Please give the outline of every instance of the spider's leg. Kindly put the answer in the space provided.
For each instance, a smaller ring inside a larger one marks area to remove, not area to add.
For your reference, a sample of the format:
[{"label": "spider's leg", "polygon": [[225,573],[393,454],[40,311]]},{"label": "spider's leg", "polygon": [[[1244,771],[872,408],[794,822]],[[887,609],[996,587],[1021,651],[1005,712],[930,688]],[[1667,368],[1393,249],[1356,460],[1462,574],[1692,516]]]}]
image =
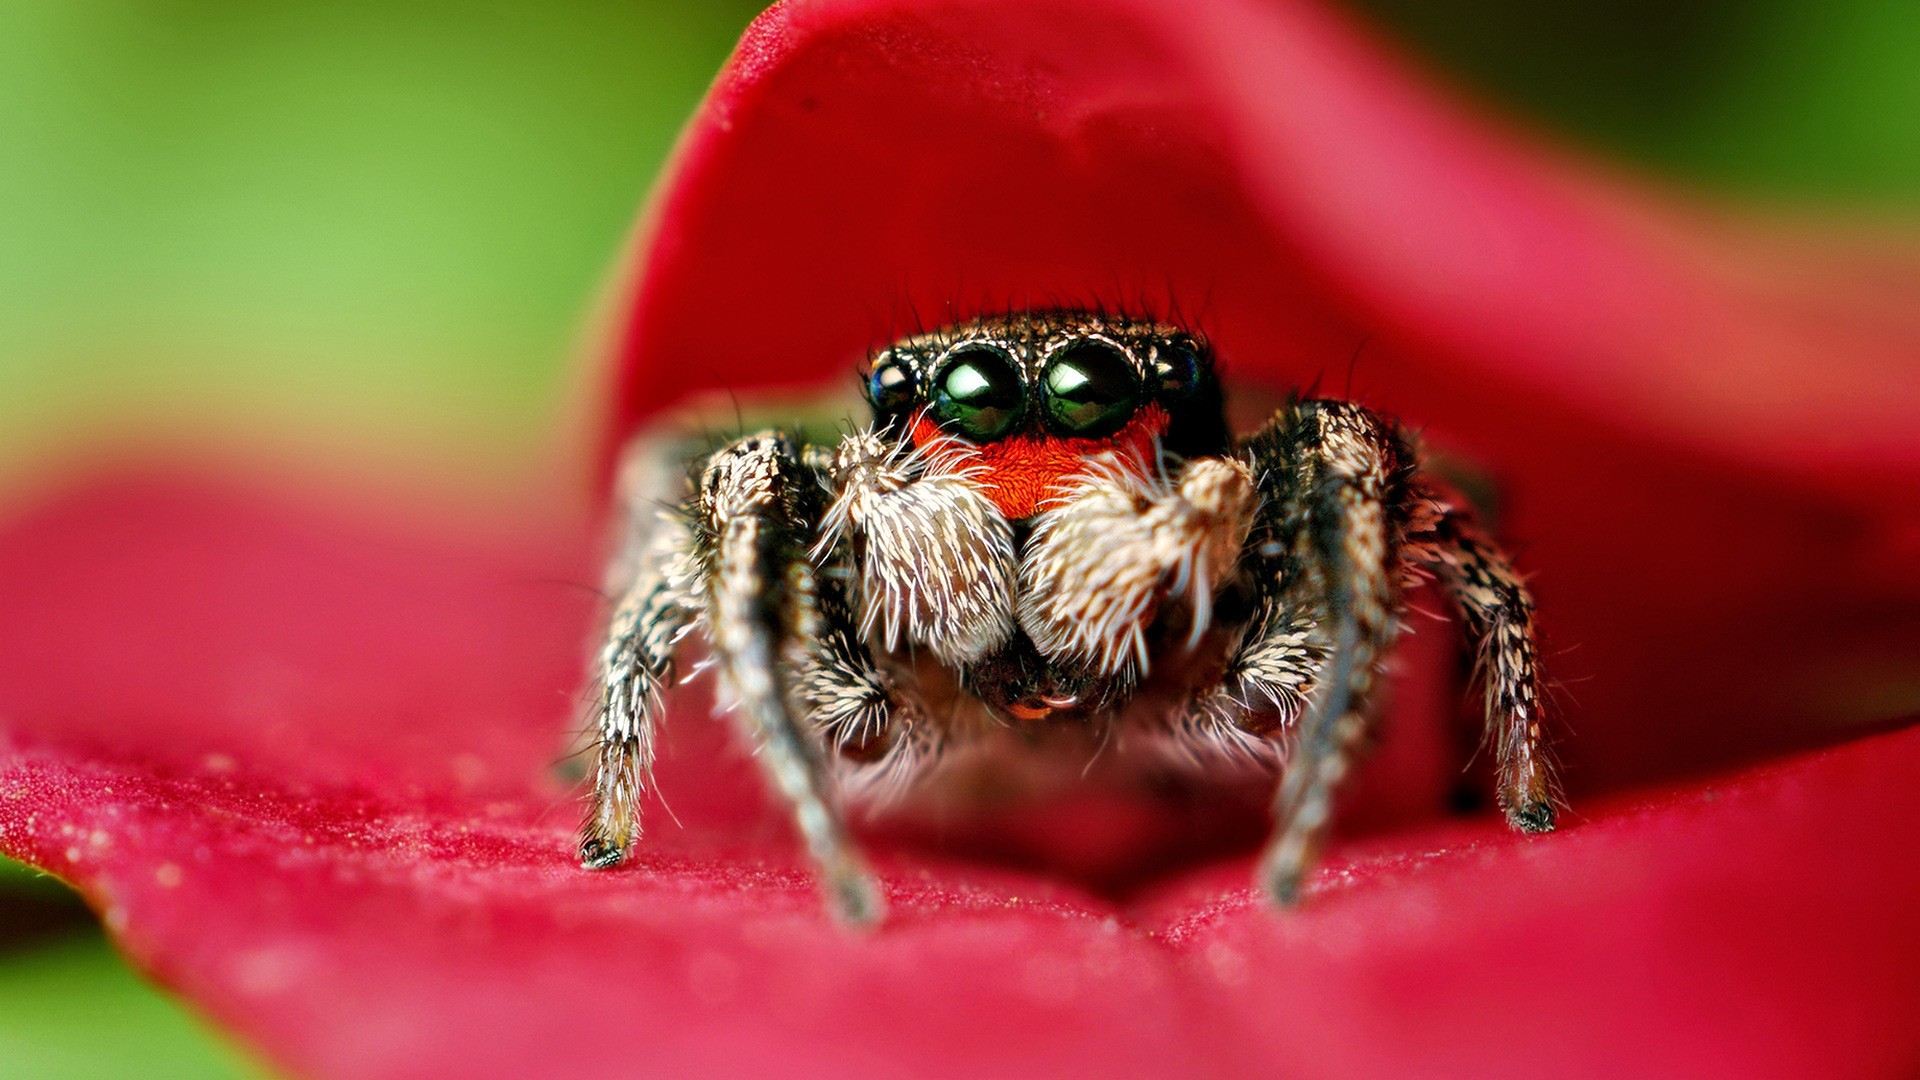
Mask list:
[{"label": "spider's leg", "polygon": [[818,745],[790,710],[791,690],[786,660],[797,629],[804,627],[813,574],[806,555],[820,516],[818,484],[790,440],[774,432],[745,438],[713,455],[701,479],[697,513],[706,589],[707,632],[725,684],[760,743],[763,766],[792,809],[799,830],[822,876],[837,913],[852,923],[870,922],[879,916],[880,896],[846,837],[842,823],[829,802]]},{"label": "spider's leg", "polygon": [[1276,800],[1276,830],[1261,861],[1260,880],[1279,903],[1293,904],[1331,812],[1332,796],[1367,733],[1367,708],[1379,662],[1396,630],[1393,547],[1404,500],[1404,477],[1411,455],[1391,423],[1351,403],[1309,400],[1284,411],[1271,428],[1250,440],[1248,449],[1263,460],[1263,474],[1286,517],[1276,531],[1277,541],[1291,548],[1292,566],[1317,600],[1319,633],[1328,656],[1298,731]]},{"label": "spider's leg", "polygon": [[1220,682],[1196,692],[1185,710],[1172,717],[1177,746],[1190,755],[1194,745],[1266,760],[1277,751],[1271,737],[1295,723],[1325,658],[1325,649],[1313,639],[1312,622],[1302,617],[1279,591],[1280,579],[1275,576],[1262,583],[1274,592],[1257,600],[1261,607],[1239,642],[1229,654]]},{"label": "spider's leg", "polygon": [[1542,711],[1544,700],[1537,663],[1533,602],[1526,587],[1498,547],[1462,510],[1445,507],[1430,537],[1412,547],[1433,551],[1430,564],[1459,610],[1479,649],[1486,705],[1486,729],[1497,758],[1499,804],[1512,828],[1526,832],[1544,832],[1554,829],[1557,788],[1542,742]]},{"label": "spider's leg", "polygon": [[687,495],[683,455],[676,444],[642,437],[628,449],[618,483],[627,518],[620,545],[609,574],[611,590],[619,597],[596,661],[594,741],[597,765],[588,813],[582,826],[579,850],[583,866],[602,869],[621,862],[640,832],[638,799],[648,779],[654,755],[654,729],[663,689],[672,682],[674,652],[700,610],[690,521],[685,507],[669,508]]},{"label": "spider's leg", "polygon": [[809,726],[827,750],[840,758],[843,790],[849,797],[882,803],[905,792],[938,757],[944,745],[944,731],[928,721],[923,709],[876,663],[837,581],[822,573],[815,599],[814,629],[805,638],[811,645],[799,670],[799,698]]},{"label": "spider's leg", "polygon": [[898,714],[906,711],[895,696],[892,680],[878,667],[863,636],[847,592],[854,577],[850,513],[836,512],[848,493],[850,458],[868,466],[853,483],[872,483],[874,473],[883,470],[890,452],[882,444],[860,432],[843,441],[837,449],[814,445],[803,450],[805,463],[837,505],[829,510],[809,558],[810,579],[800,638],[807,645],[798,680],[799,702],[810,726],[826,749],[852,760],[865,761],[884,751]]},{"label": "spider's leg", "polygon": [[833,580],[819,580],[813,599],[811,632],[804,635],[811,644],[799,677],[799,697],[806,710],[809,725],[827,748],[853,760],[868,760],[883,749],[893,726],[897,706],[890,678],[878,668],[867,645],[860,638],[855,620]]}]

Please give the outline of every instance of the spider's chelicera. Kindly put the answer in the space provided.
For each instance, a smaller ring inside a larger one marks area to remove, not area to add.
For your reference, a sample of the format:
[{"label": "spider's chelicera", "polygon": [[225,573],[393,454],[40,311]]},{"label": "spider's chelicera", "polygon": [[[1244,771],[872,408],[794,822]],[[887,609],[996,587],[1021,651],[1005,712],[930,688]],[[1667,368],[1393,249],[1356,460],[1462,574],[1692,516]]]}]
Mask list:
[{"label": "spider's chelicera", "polygon": [[1542,750],[1541,697],[1530,596],[1508,562],[1445,487],[1422,472],[1413,446],[1394,421],[1343,400],[1295,400],[1243,438],[1230,433],[1210,350],[1202,339],[1176,326],[1087,313],[1053,312],[990,318],[906,339],[872,357],[862,374],[873,423],[829,445],[806,445],[779,431],[760,431],[698,458],[690,479],[676,442],[642,435],[621,475],[630,520],[614,574],[620,597],[597,664],[597,773],[579,854],[590,868],[619,863],[639,836],[638,799],[652,762],[654,724],[684,636],[697,629],[844,917],[872,919],[879,901],[840,823],[839,798],[881,796],[914,784],[970,745],[1018,731],[1082,731],[1089,747],[1120,738],[1188,763],[1236,757],[1285,762],[1261,882],[1283,904],[1296,898],[1338,784],[1366,734],[1368,704],[1409,583],[1431,573],[1452,601],[1479,651],[1501,808],[1515,829],[1551,830],[1555,788]]}]

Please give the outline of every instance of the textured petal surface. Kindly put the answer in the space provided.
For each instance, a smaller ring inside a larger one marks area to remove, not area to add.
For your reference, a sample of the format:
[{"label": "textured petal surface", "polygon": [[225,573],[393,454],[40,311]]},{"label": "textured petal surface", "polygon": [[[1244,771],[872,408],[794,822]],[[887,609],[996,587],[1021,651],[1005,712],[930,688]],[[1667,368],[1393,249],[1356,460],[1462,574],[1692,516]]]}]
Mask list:
[{"label": "textured petal surface", "polygon": [[534,546],[435,545],[204,487],[111,483],[47,507],[0,535],[0,598],[15,618],[0,643],[0,702],[11,744],[0,759],[0,845],[81,885],[137,961],[288,1066],[315,1076],[977,1075],[1016,1063],[1038,1075],[1312,1074],[1641,1075],[1890,1075],[1920,1059],[1910,1020],[1920,1001],[1920,873],[1909,856],[1920,830],[1920,731],[1903,731],[1726,779],[1590,804],[1562,835],[1528,841],[1484,819],[1379,835],[1338,851],[1305,911],[1278,918],[1249,891],[1247,860],[1234,856],[1111,901],[1060,879],[898,850],[881,857],[894,918],[877,935],[851,936],[821,919],[812,886],[743,762],[682,708],[664,781],[683,827],[660,825],[631,872],[586,874],[571,863],[572,802],[544,780],[555,702],[571,685],[579,596],[548,579],[566,561]]},{"label": "textured petal surface", "polygon": [[692,695],[675,703],[650,838],[630,870],[590,875],[571,862],[575,801],[554,778],[595,606],[591,544],[567,526],[415,522],[218,481],[105,478],[10,513],[0,539],[0,847],[78,884],[138,962],[296,1072],[331,1077],[710,1075],[1386,1075],[1901,1075],[1919,1066],[1918,731],[1900,730],[1730,774],[1738,761],[1857,736],[1909,716],[1920,640],[1920,509],[1901,495],[1920,477],[1911,258],[1861,255],[1733,227],[1579,169],[1445,103],[1348,29],[1293,3],[790,3],[759,22],[692,127],[651,218],[611,392],[612,430],[699,391],[817,384],[899,329],[1008,305],[1100,302],[1182,313],[1210,330],[1237,380],[1342,389],[1389,408],[1495,474],[1539,592],[1574,734],[1563,741],[1578,812],[1559,835],[1515,839],[1489,819],[1436,819],[1454,772],[1452,658],[1443,633],[1417,634],[1402,657],[1393,731],[1306,910],[1279,918],[1249,894],[1246,816],[1094,802],[953,837],[894,835],[876,846],[894,918],[865,938],[824,923],[808,877],[747,760]]}]

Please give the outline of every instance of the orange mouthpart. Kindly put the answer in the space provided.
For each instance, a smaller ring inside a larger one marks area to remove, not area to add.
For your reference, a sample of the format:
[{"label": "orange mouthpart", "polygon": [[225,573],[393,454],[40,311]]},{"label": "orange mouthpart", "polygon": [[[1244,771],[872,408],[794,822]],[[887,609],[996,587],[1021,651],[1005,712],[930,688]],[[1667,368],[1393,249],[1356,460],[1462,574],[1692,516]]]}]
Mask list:
[{"label": "orange mouthpart", "polygon": [[979,468],[979,480],[987,496],[1010,522],[1033,517],[1046,501],[1063,492],[1085,469],[1089,457],[1118,450],[1143,462],[1152,461],[1154,439],[1164,435],[1171,419],[1161,406],[1152,403],[1140,409],[1124,428],[1107,438],[1097,439],[1022,433],[977,446],[948,434],[923,415],[915,424],[910,435],[915,446],[957,459],[957,464]]}]

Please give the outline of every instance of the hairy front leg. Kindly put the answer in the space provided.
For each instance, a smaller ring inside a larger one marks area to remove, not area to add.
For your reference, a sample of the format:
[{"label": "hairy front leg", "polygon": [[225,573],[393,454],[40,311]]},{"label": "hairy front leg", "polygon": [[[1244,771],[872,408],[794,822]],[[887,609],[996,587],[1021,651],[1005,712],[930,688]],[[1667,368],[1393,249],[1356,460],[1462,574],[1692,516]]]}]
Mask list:
[{"label": "hairy front leg", "polygon": [[887,756],[909,730],[919,725],[919,711],[905,700],[893,678],[876,663],[846,594],[845,580],[851,560],[846,541],[816,545],[806,581],[807,601],[797,636],[803,643],[797,693],[809,727],[826,749],[848,763],[869,764]]},{"label": "hairy front leg", "polygon": [[871,922],[880,915],[880,895],[859,860],[830,801],[818,743],[793,714],[789,663],[799,634],[811,617],[809,597],[815,583],[807,556],[820,518],[819,487],[789,440],[772,432],[746,438],[715,454],[702,478],[696,516],[706,591],[707,630],[724,686],[761,745],[761,764],[791,808],[800,833],[821,874],[836,913],[853,923]]},{"label": "hairy front leg", "polygon": [[1333,795],[1368,733],[1368,707],[1381,661],[1397,628],[1394,544],[1404,511],[1404,481],[1412,457],[1392,423],[1348,402],[1311,401],[1294,404],[1249,443],[1249,452],[1263,464],[1263,488],[1280,516],[1263,542],[1280,548],[1299,594],[1311,599],[1327,659],[1298,730],[1275,802],[1276,830],[1261,861],[1261,882],[1278,903],[1293,904],[1330,818]]},{"label": "hairy front leg", "polygon": [[1497,800],[1511,827],[1524,832],[1545,832],[1554,829],[1558,789],[1544,746],[1543,723],[1544,697],[1537,657],[1533,602],[1528,590],[1503,553],[1462,510],[1446,506],[1426,545],[1433,553],[1429,563],[1459,611],[1477,647],[1479,676],[1484,688],[1486,737],[1494,746],[1497,774]]},{"label": "hairy front leg", "polygon": [[641,833],[639,799],[649,779],[654,755],[654,732],[665,688],[672,683],[675,651],[701,609],[688,510],[677,504],[687,496],[684,457],[676,443],[642,438],[627,452],[618,484],[626,522],[608,581],[618,598],[595,663],[593,740],[596,769],[579,845],[580,861],[589,868],[605,868],[621,862]]}]

